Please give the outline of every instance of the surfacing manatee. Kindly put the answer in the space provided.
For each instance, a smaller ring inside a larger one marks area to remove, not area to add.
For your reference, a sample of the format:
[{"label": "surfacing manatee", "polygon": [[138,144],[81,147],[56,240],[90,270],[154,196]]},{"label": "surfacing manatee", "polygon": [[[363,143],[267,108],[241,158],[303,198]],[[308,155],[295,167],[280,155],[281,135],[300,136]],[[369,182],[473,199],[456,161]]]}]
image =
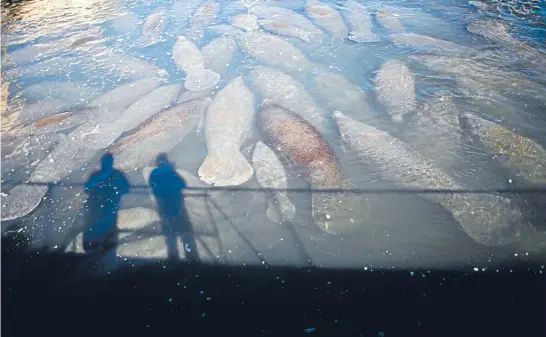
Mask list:
[{"label": "surfacing manatee", "polygon": [[[264,140],[269,146],[284,155],[299,168],[303,169],[306,177],[312,188],[316,189],[341,188],[349,188],[349,183],[344,180],[339,163],[329,146],[316,129],[293,112],[274,104],[265,103],[260,114],[260,125]],[[340,234],[351,232],[355,229],[354,221],[351,217],[352,208],[354,204],[354,196],[341,193],[325,193],[313,192],[312,199],[312,217],[317,225],[327,233]]]},{"label": "surfacing manatee", "polygon": [[[264,188],[281,189],[287,189],[287,180],[283,165],[273,150],[272,150],[262,142],[258,142],[255,147],[252,156],[252,164],[256,173],[256,177],[260,186]],[[266,213],[267,217],[273,222],[278,223],[284,221],[293,219],[295,215],[295,207],[285,193],[277,191],[270,196]]]},{"label": "surfacing manatee", "polygon": [[489,153],[497,155],[505,160],[508,167],[516,170],[530,182],[538,184],[546,184],[546,151],[543,147],[532,140],[517,134],[496,123],[484,119],[474,114],[468,113],[463,115],[464,126],[469,129],[473,136],[479,139]]},{"label": "surfacing manatee", "polygon": [[[459,190],[464,189],[449,175],[437,167],[418,153],[412,150],[404,143],[385,132],[368,125],[356,121],[337,111],[334,114],[343,142],[347,149],[364,163],[380,168],[383,177],[400,185],[411,188]],[[450,211],[463,230],[476,242],[489,246],[503,246],[523,243],[533,230],[530,224],[526,224],[519,209],[511,204],[510,200],[501,196],[489,194],[473,194],[451,193],[424,193],[423,197],[439,204]]]},{"label": "surfacing manatee", "polygon": [[205,68],[204,58],[196,45],[184,36],[179,36],[172,50],[172,57],[178,68],[184,70],[186,73],[186,78],[184,86],[189,90],[196,91],[203,90],[214,86],[220,81],[220,76],[216,73]]},{"label": "surfacing manatee", "polygon": [[416,105],[415,96],[415,82],[409,69],[405,63],[399,60],[391,60],[382,64],[375,78],[376,94],[378,100],[390,114],[393,121],[399,123],[403,121],[403,116],[414,110]]},{"label": "surfacing manatee", "polygon": [[125,170],[136,169],[144,166],[150,163],[155,157],[161,153],[167,152],[173,148],[185,138],[195,127],[203,115],[211,99],[207,97],[193,100],[180,104],[174,106],[152,116],[135,128],[122,135],[109,150],[116,158],[115,163],[117,167]]},{"label": "surfacing manatee", "polygon": [[391,10],[387,7],[388,8],[380,8],[376,13],[376,18],[379,22],[381,26],[382,26],[386,29],[391,33],[401,33],[405,31],[405,27],[400,21],[400,14],[397,13]]},{"label": "surfacing manatee", "polygon": [[241,146],[250,133],[253,122],[255,96],[246,86],[241,76],[229,82],[214,98],[207,111],[205,119],[205,132],[208,154],[198,171],[199,178],[208,184],[219,186],[239,185],[249,180],[255,172],[240,151]]}]

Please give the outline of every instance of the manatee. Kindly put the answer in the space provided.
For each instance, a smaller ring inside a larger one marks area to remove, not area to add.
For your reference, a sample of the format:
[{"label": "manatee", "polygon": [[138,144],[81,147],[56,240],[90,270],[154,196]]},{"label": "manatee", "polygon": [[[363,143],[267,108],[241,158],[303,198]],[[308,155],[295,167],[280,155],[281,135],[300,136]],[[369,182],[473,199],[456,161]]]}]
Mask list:
[{"label": "manatee", "polygon": [[239,15],[233,16],[230,20],[231,25],[246,31],[252,31],[257,30],[259,29],[258,20],[256,16],[252,14],[241,14]]},{"label": "manatee", "polygon": [[[303,169],[304,175],[313,189],[332,189],[349,188],[348,182],[344,180],[339,163],[328,144],[313,127],[295,113],[291,111],[274,104],[265,103],[261,111],[259,124],[266,144],[288,158],[297,167]],[[312,196],[312,217],[316,224],[324,231],[330,233],[344,233],[352,223],[349,219],[349,211],[351,211],[352,203],[346,201],[346,195],[339,193],[322,193],[314,192]]]},{"label": "manatee", "polygon": [[380,8],[376,13],[376,17],[381,26],[383,27],[391,33],[400,33],[405,32],[405,27],[400,21],[400,14],[389,10],[389,8]]},{"label": "manatee", "polygon": [[222,24],[218,25],[208,26],[207,29],[214,34],[222,36],[235,37],[243,33],[244,32],[240,29],[236,27],[229,25],[223,25]]},{"label": "manatee", "polygon": [[305,10],[306,14],[314,20],[318,25],[322,27],[330,33],[334,39],[342,39],[346,37],[349,30],[343,19],[339,13],[334,9],[324,3],[318,1],[312,0],[306,0]]},{"label": "manatee", "polygon": [[268,67],[258,66],[250,72],[251,79],[263,96],[265,100],[269,101],[283,107],[296,113],[314,127],[321,132],[326,132],[325,111],[322,111],[308,94],[303,86],[293,78],[286,74]]},{"label": "manatee", "polygon": [[315,76],[313,77],[314,83],[318,90],[320,96],[326,100],[329,108],[329,110],[339,110],[364,115],[370,114],[371,110],[368,102],[366,93],[359,87],[341,75],[330,72],[320,72]]},{"label": "manatee", "polygon": [[396,46],[408,47],[423,51],[429,52],[446,53],[456,54],[469,51],[468,48],[449,41],[444,40],[424,35],[413,33],[398,33],[389,35],[391,40]]},{"label": "manatee", "polygon": [[2,161],[1,170],[3,179],[8,180],[17,180],[26,178],[33,169],[47,154],[55,146],[66,139],[66,136],[62,134],[41,134],[39,135],[31,135],[18,138],[10,141],[2,140]]},{"label": "manatee", "polygon": [[391,60],[382,64],[376,76],[374,81],[376,88],[377,99],[381,103],[391,116],[392,120],[398,123],[403,121],[403,116],[414,110],[416,105],[415,98],[415,82],[409,69],[405,63],[399,60]]},{"label": "manatee", "polygon": [[345,15],[350,25],[351,29],[348,38],[353,41],[361,43],[372,42],[377,42],[381,40],[379,36],[378,36],[372,32],[372,20],[371,16],[366,7],[359,3],[353,0],[348,0],[344,5],[346,11]]},{"label": "manatee", "polygon": [[468,4],[474,7],[480,11],[484,13],[488,13],[491,14],[495,12],[495,7],[485,2],[479,1],[468,1]]},{"label": "manatee", "polygon": [[489,153],[495,154],[504,159],[504,162],[508,168],[516,170],[521,175],[530,182],[536,184],[546,184],[546,150],[540,145],[528,138],[519,135],[507,129],[496,123],[484,119],[474,114],[467,113],[462,116],[464,121],[464,125],[471,133],[475,137],[481,142]]},{"label": "manatee", "polygon": [[304,54],[290,43],[274,35],[258,31],[245,33],[239,36],[238,41],[239,47],[249,55],[273,67],[284,69],[290,71],[300,72],[312,70],[317,66],[308,60]]},{"label": "manatee", "polygon": [[221,91],[217,93],[207,110],[205,121],[205,139],[207,144],[208,154],[198,171],[199,178],[206,183],[220,186],[239,185],[249,180],[253,174],[252,168],[240,151],[241,146],[250,133],[253,121],[255,97],[253,93],[246,87],[242,77],[237,77],[229,82]]},{"label": "manatee", "polygon": [[163,41],[162,34],[164,29],[165,11],[163,8],[156,8],[144,21],[142,27],[142,33],[139,45],[139,47],[145,47],[150,46]]},{"label": "manatee", "polygon": [[189,38],[195,41],[202,39],[204,34],[204,30],[207,26],[212,25],[216,21],[220,6],[216,1],[212,0],[207,0],[197,8],[190,18],[190,24],[191,26],[187,34]]},{"label": "manatee", "polygon": [[83,83],[63,81],[48,82],[35,84],[30,86],[23,90],[22,94],[25,98],[37,100],[44,99],[60,99],[72,104],[87,104],[95,97],[101,93],[99,88]]},{"label": "manatee", "polygon": [[[53,183],[58,182],[69,176],[72,172],[79,169],[84,166],[97,154],[98,150],[91,149],[84,145],[82,134],[90,131],[96,126],[96,122],[91,121],[73,130],[66,136],[66,140],[61,142],[44,158],[39,162],[27,181],[37,183]],[[2,221],[16,219],[24,216],[30,213],[38,206],[48,190],[48,185],[37,185],[23,184],[17,186],[9,192],[7,196],[2,199]]]},{"label": "manatee", "polygon": [[[345,148],[364,163],[372,165],[380,169],[381,176],[404,187],[412,188],[458,190],[465,189],[449,175],[418,153],[413,151],[404,143],[385,132],[368,125],[353,120],[337,110],[334,114]],[[516,207],[512,206],[509,199],[501,196],[489,194],[429,193],[421,196],[439,204],[452,213],[454,218],[469,237],[481,244],[489,246],[502,246],[519,243],[522,235],[527,234],[532,230],[529,224],[525,224],[520,210]]]},{"label": "manatee", "polygon": [[305,17],[291,10],[280,7],[272,6],[264,6],[259,5],[251,7],[250,12],[259,18],[259,24],[266,30],[282,35],[295,37],[307,42],[320,42],[324,37],[324,33]]},{"label": "manatee", "polygon": [[201,51],[204,60],[204,64],[206,68],[211,70],[219,74],[223,74],[227,68],[230,64],[237,49],[236,44],[234,40],[228,37],[220,37],[213,40],[203,47]]},{"label": "manatee", "polygon": [[204,113],[211,99],[207,97],[193,100],[171,107],[150,117],[144,122],[121,136],[109,150],[113,154],[116,159],[114,164],[119,168],[127,170],[139,168],[149,164],[155,157],[161,153],[167,152],[173,148],[179,143],[193,130]]},{"label": "manatee", "polygon": [[87,147],[94,149],[103,149],[110,145],[115,140],[124,132],[132,129],[136,127],[147,119],[175,102],[180,91],[181,84],[172,84],[157,88],[129,106],[128,108],[121,113],[117,119],[109,123],[100,123],[92,130],[82,135]]},{"label": "manatee", "polygon": [[96,108],[78,108],[66,111],[43,118],[37,120],[30,124],[25,126],[23,129],[18,131],[18,135],[35,135],[58,132],[72,129],[89,121],[96,112]]},{"label": "manatee", "polygon": [[427,100],[416,112],[408,124],[408,130],[406,130],[404,138],[409,140],[409,144],[415,149],[427,158],[433,161],[438,165],[445,169],[451,167],[454,162],[460,160],[457,154],[463,142],[460,132],[461,128],[459,124],[459,112],[454,102],[454,98],[446,94],[440,94]]},{"label": "manatee", "polygon": [[26,100],[22,102],[18,111],[18,118],[20,122],[24,124],[31,123],[42,118],[46,118],[69,108],[73,105],[68,101],[63,100],[59,99],[48,99],[46,100]]},{"label": "manatee", "polygon": [[162,83],[158,80],[149,78],[139,80],[125,84],[99,96],[89,103],[89,107],[93,107],[98,108],[98,113],[94,116],[94,120],[101,121],[112,121],[119,117],[124,110],[142,96],[147,94],[158,87]]},{"label": "manatee", "polygon": [[201,4],[203,0],[178,0],[172,5],[171,12],[172,17],[171,19],[174,23],[176,29],[181,29],[186,26],[188,22],[192,15]]},{"label": "manatee", "polygon": [[173,45],[172,57],[178,68],[184,70],[186,73],[186,78],[184,86],[189,90],[198,91],[213,87],[219,82],[220,76],[216,73],[210,70],[205,69],[204,59],[203,56],[195,44],[183,36],[180,36],[174,46]]},{"label": "manatee", "polygon": [[[252,164],[256,173],[256,177],[260,186],[264,188],[281,189],[287,189],[287,180],[283,165],[275,153],[267,146],[261,142],[257,142],[252,155]],[[266,214],[271,221],[277,223],[293,219],[295,215],[295,207],[285,193],[277,191],[272,193],[269,199]]]},{"label": "manatee", "polygon": [[163,69],[153,64],[125,54],[106,47],[103,47],[94,49],[93,58],[93,68],[97,68],[107,73],[113,72],[119,74],[122,78],[131,79],[139,79],[148,77],[161,79],[167,77],[168,73]]},{"label": "manatee", "polygon": [[510,35],[509,28],[508,24],[501,20],[483,19],[475,20],[467,26],[467,30],[472,33],[483,37],[491,41],[498,43],[509,45],[523,45],[523,43]]},{"label": "manatee", "polygon": [[510,96],[519,100],[523,97],[531,98],[543,104],[546,102],[546,87],[539,84],[520,74],[502,67],[497,67],[489,63],[467,58],[451,56],[423,55],[413,55],[408,58],[413,61],[417,61],[423,64],[430,69],[439,72],[454,75],[459,88],[464,94],[507,104],[511,104],[514,99],[507,99],[506,96]]}]

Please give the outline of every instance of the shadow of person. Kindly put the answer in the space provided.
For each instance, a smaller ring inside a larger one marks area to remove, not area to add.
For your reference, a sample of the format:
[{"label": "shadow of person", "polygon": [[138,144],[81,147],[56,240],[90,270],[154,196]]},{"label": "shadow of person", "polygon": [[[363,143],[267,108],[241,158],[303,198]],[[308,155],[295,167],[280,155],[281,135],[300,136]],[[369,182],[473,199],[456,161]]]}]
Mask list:
[{"label": "shadow of person", "polygon": [[129,192],[130,186],[128,181],[123,173],[113,167],[114,159],[112,153],[106,153],[101,159],[101,166],[100,170],[93,172],[87,181],[85,182],[84,189],[88,196],[84,218],[83,243],[83,248],[85,252],[106,251],[115,250],[118,236],[117,223],[117,219],[121,197]]},{"label": "shadow of person", "polygon": [[167,256],[169,260],[176,260],[180,258],[180,252],[178,246],[178,237],[181,237],[186,259],[189,262],[198,262],[199,258],[194,234],[190,219],[185,208],[182,190],[186,188],[185,180],[177,173],[165,154],[159,154],[156,160],[157,167],[150,173],[149,184],[157,202],[162,223],[162,229],[165,239],[167,250]]}]

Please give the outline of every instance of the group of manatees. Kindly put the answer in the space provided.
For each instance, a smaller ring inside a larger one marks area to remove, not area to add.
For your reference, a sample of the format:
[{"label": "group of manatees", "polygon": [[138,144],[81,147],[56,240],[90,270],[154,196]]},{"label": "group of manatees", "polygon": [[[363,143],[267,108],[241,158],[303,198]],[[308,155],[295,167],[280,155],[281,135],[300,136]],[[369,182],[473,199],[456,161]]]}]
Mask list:
[{"label": "group of manatees", "polygon": [[[182,34],[176,37],[170,55],[177,68],[186,74],[183,81],[167,80],[169,73],[153,64],[129,57],[102,45],[102,29],[95,27],[86,31],[73,33],[59,42],[29,47],[11,54],[13,62],[26,62],[29,54],[35,62],[22,69],[25,74],[59,71],[42,66],[48,57],[55,57],[65,48],[93,54],[93,59],[82,63],[118,73],[131,81],[103,94],[96,88],[82,88],[71,82],[41,83],[25,88],[20,95],[37,100],[20,112],[20,125],[3,138],[3,173],[20,171],[19,179],[27,182],[50,183],[60,182],[84,167],[99,153],[108,151],[114,154],[116,166],[127,171],[147,168],[159,154],[173,149],[195,130],[203,133],[208,152],[196,173],[202,182],[211,186],[235,186],[245,184],[254,176],[261,187],[279,190],[269,196],[266,214],[274,223],[293,219],[297,209],[283,190],[288,188],[286,167],[299,170],[313,189],[347,189],[353,187],[332,147],[340,139],[345,150],[366,165],[379,168],[381,177],[403,188],[443,189],[456,190],[468,188],[435,160],[448,152],[452,153],[465,141],[462,130],[469,131],[485,150],[503,156],[503,164],[521,174],[529,183],[546,183],[546,150],[536,142],[476,114],[458,112],[449,95],[439,95],[421,105],[416,98],[416,81],[408,65],[415,61],[435,71],[454,74],[461,91],[470,97],[514,95],[514,86],[505,84],[516,80],[520,89],[542,104],[546,102],[546,87],[507,70],[493,82],[484,83],[479,64],[486,54],[446,40],[407,31],[403,21],[408,10],[402,7],[382,6],[372,11],[356,0],[344,1],[341,10],[325,2],[307,0],[300,12],[263,2],[245,3],[246,11],[228,18],[228,24],[217,24],[219,4],[213,0],[201,1],[179,1],[173,6]],[[490,246],[512,245],[529,248],[534,228],[509,198],[493,194],[438,193],[421,195],[450,211],[463,230],[478,243]],[[316,46],[329,38],[332,44],[371,44],[383,39],[374,32],[374,19],[389,33],[388,39],[395,45],[426,52],[403,59],[385,60],[374,75],[375,94],[366,91],[327,65],[314,62],[292,43],[293,39]],[[317,226],[329,233],[345,235],[366,224],[346,215],[357,205],[344,193],[315,193],[312,198],[312,216]],[[38,207],[48,190],[47,186],[22,183],[2,195],[2,221],[24,217]],[[500,21],[478,20],[468,28],[471,32],[515,51],[522,61],[544,59],[544,54],[510,36]],[[371,94],[390,117],[390,128],[408,128],[418,134],[428,134],[430,146],[424,149],[393,135],[369,118],[372,108],[367,101]],[[168,10],[158,9],[143,21],[138,46],[147,47],[166,41],[164,30]],[[261,63],[232,76],[225,75],[237,51]],[[303,83],[304,78],[310,78],[325,105],[319,104]],[[242,151],[256,130],[260,137],[249,156]],[[203,36],[208,33],[222,35],[203,45]]]}]

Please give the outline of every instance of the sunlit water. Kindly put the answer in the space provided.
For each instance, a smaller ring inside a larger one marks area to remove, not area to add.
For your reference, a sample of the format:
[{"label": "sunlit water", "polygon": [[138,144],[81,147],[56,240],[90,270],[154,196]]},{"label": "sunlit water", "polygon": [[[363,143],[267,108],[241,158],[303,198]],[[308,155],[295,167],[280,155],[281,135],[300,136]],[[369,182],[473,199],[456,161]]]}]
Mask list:
[{"label": "sunlit water", "polygon": [[[340,164],[344,179],[354,188],[415,188],[386,176],[380,166],[358,158],[343,144],[331,112],[338,110],[355,120],[388,132],[449,176],[464,189],[535,188],[545,181],[530,179],[503,158],[501,149],[491,151],[459,123],[458,117],[471,112],[546,147],[546,70],[544,4],[540,2],[506,4],[441,1],[363,1],[371,16],[371,32],[378,41],[357,43],[346,37],[338,38],[319,25],[325,37],[319,43],[271,33],[290,43],[314,63],[308,70],[292,71],[285,62],[272,67],[293,77],[327,116],[323,134]],[[222,35],[210,26],[229,25],[235,15],[246,14],[253,5],[280,6],[300,14],[315,24],[301,1],[208,1],[217,12],[201,20],[195,11],[202,1],[122,2],[75,0],[46,2],[32,1],[13,4],[4,8],[3,44],[8,47],[2,61],[3,81],[10,84],[8,108],[2,118],[2,173],[3,187],[2,210],[18,211],[9,195],[13,187],[35,177],[32,172],[46,161],[70,162],[70,158],[45,156],[71,136],[72,127],[52,128],[54,132],[28,136],[29,125],[42,118],[89,105],[97,96],[141,78],[156,78],[161,86],[180,84],[183,96],[186,74],[173,60],[173,46],[181,34],[193,38],[198,49]],[[546,228],[544,195],[508,195],[512,205],[537,232],[531,243],[500,248],[479,244],[464,232],[451,211],[426,198],[408,194],[365,194],[340,197],[340,203],[351,203],[343,217],[350,234],[328,234],[311,217],[312,193],[287,193],[296,210],[294,219],[277,224],[265,215],[269,193],[241,191],[235,192],[210,192],[209,198],[189,195],[186,204],[194,223],[201,260],[213,263],[304,265],[383,268],[416,266],[431,267],[487,266],[497,262],[540,255],[543,232]],[[30,236],[32,247],[58,248],[71,228],[80,224],[86,196],[80,185],[98,165],[99,159],[111,146],[96,151],[81,147],[89,158],[70,167],[60,181],[38,181],[56,184],[34,211],[3,222],[3,231],[14,227]],[[152,198],[145,189],[136,188],[122,200],[118,227],[129,232],[140,229],[116,249],[119,256],[165,258],[166,252]],[[403,116],[403,122],[394,122],[376,90],[377,78],[382,63],[395,59],[405,62],[415,83],[415,107]],[[185,171],[189,186],[207,187],[195,177],[207,154],[204,132],[218,126],[199,122],[179,144],[169,144],[167,154],[177,168]],[[215,89],[202,95],[212,97],[235,77],[242,76],[246,86],[255,94],[255,116],[260,116],[264,94],[252,78],[252,71],[261,65],[272,66],[241,49],[239,37],[244,31],[231,27],[237,34],[228,34],[237,46]],[[400,33],[392,22],[399,23],[403,33],[421,34],[457,44],[455,49],[437,47],[437,43],[397,43],[394,34]],[[152,166],[159,149],[144,144],[142,148],[150,159],[125,172],[133,186],[146,186],[141,168]],[[287,188],[308,188],[304,172],[281,155],[288,179]],[[241,149],[250,163],[254,146],[262,137],[258,117],[252,123]],[[355,104],[345,101],[348,88],[316,77],[325,72],[341,75],[353,90],[363,90]],[[160,13],[162,28],[147,35],[143,31],[143,21],[153,13]],[[326,3],[343,16],[345,28],[350,31],[346,1]],[[145,95],[141,94],[101,121],[103,126],[115,121],[126,107]],[[447,118],[455,123],[427,124],[422,114]],[[477,24],[499,21],[509,29],[503,33]],[[173,104],[178,95],[165,96],[156,109]],[[237,187],[260,188],[256,176]],[[404,170],[421,176],[419,161]],[[67,249],[81,252],[81,235]],[[544,152],[530,156],[545,164]],[[391,15],[391,26],[380,19],[384,14]],[[418,185],[423,188],[450,188],[442,185]],[[529,152],[526,144],[511,151]],[[100,132],[92,139],[106,139]],[[259,52],[275,54],[274,49]]]}]

